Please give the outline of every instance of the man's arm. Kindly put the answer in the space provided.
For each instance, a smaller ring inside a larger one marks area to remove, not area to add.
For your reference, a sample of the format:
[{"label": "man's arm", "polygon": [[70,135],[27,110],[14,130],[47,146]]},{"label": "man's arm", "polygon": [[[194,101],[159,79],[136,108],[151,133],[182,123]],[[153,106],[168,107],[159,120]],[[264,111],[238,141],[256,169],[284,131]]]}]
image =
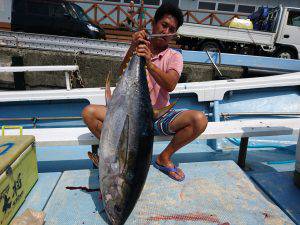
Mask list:
[{"label": "man's arm", "polygon": [[144,44],[142,44],[138,46],[137,51],[137,55],[145,57],[146,61],[146,65],[149,72],[158,84],[162,87],[169,92],[173,91],[175,88],[179,80],[180,76],[176,70],[172,69],[167,72],[165,72],[158,67],[153,63],[151,61],[152,55],[150,50],[148,46]]},{"label": "man's arm", "polygon": [[175,88],[179,80],[180,76],[177,71],[173,70],[170,70],[167,72],[162,71],[162,70],[150,61],[147,65],[147,68],[149,72],[158,84],[162,87],[169,92],[173,91]]},{"label": "man's arm", "polygon": [[136,43],[136,51],[137,55],[138,55],[145,58],[146,59],[146,63],[147,69],[152,76],[159,85],[169,92],[173,91],[175,88],[179,80],[180,76],[177,71],[172,69],[167,72],[165,72],[151,62],[152,54],[150,48],[150,43],[147,39],[147,35],[145,31],[143,32],[138,32],[133,35],[133,40],[138,39],[136,40],[140,40]]}]

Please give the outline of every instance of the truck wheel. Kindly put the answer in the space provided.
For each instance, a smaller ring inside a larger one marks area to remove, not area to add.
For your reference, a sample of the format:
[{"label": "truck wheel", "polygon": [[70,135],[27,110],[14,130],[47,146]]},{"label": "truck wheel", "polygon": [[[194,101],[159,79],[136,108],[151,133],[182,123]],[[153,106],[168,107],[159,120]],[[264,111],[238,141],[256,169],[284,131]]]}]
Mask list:
[{"label": "truck wheel", "polygon": [[203,51],[218,52],[220,51],[220,48],[219,44],[215,42],[209,41],[210,42],[205,42],[201,45],[200,50]]},{"label": "truck wheel", "polygon": [[274,56],[279,58],[292,59],[296,59],[298,58],[296,54],[293,50],[285,48],[283,48],[279,49],[279,50],[275,52]]}]

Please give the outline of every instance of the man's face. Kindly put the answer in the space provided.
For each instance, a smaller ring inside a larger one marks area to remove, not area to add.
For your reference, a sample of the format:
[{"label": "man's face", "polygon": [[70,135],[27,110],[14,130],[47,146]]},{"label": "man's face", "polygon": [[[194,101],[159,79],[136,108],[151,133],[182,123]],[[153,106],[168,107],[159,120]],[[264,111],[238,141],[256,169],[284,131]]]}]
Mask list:
[{"label": "man's face", "polygon": [[[175,17],[171,16],[173,15],[166,14],[164,17],[155,23],[153,25],[152,33],[155,34],[172,34],[176,32],[177,30],[178,23]],[[157,47],[163,47],[167,46],[172,37],[163,37],[161,38],[155,38],[153,41]]]}]

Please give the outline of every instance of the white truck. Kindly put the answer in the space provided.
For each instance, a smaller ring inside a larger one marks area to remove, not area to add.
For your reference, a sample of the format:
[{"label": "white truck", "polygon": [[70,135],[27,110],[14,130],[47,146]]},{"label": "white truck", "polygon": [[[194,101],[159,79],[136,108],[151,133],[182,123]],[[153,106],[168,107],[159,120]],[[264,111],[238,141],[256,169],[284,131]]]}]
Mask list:
[{"label": "white truck", "polygon": [[193,49],[205,51],[218,51],[232,53],[258,55],[264,55],[285,58],[296,59],[300,59],[300,8],[284,7],[280,6],[271,10],[269,15],[270,23],[269,30],[267,31],[252,30],[246,29],[219,26],[185,23],[179,28],[178,33],[180,37],[177,41],[177,43],[183,46],[188,46],[189,49]]}]

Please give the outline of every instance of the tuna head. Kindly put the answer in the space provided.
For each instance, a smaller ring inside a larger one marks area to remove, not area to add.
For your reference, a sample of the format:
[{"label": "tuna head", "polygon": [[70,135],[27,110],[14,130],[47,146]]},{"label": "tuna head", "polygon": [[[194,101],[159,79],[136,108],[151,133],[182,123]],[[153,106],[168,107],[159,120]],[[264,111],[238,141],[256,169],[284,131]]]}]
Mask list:
[{"label": "tuna head", "polygon": [[145,60],[135,55],[131,59],[127,68],[117,84],[111,99],[108,103],[106,116],[101,133],[99,155],[99,169],[100,187],[103,199],[105,210],[111,223],[115,225],[124,224],[134,207],[139,197],[145,182],[148,172],[152,156],[153,138],[153,111],[150,99],[145,69]]}]

